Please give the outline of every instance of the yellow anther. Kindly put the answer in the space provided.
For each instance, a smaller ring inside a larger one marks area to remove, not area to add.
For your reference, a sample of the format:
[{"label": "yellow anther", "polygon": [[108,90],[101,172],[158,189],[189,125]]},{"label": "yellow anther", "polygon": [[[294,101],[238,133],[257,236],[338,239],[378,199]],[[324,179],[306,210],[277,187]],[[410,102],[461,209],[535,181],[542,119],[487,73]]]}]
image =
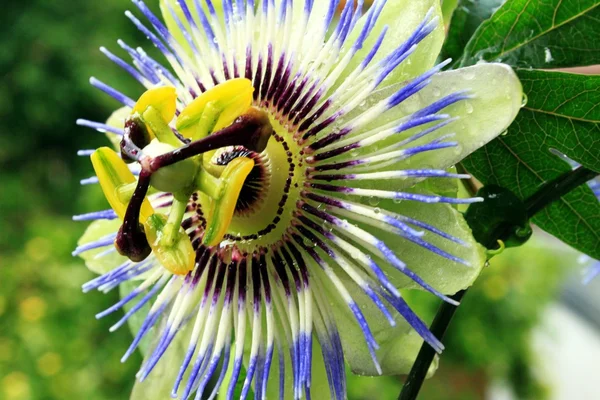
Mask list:
[{"label": "yellow anther", "polygon": [[[103,147],[98,149],[92,154],[91,159],[95,172],[99,180],[100,185],[107,200],[120,219],[123,220],[127,209],[128,203],[121,200],[123,197],[122,192],[136,182],[136,179],[123,160],[111,149],[107,147]],[[144,221],[155,212],[147,198],[142,205],[140,215],[140,220]]]},{"label": "yellow anther", "polygon": [[206,132],[217,131],[229,125],[250,107],[252,100],[252,94],[254,90],[251,81],[245,78],[236,78],[224,82],[205,92],[197,98],[185,108],[177,118],[176,127],[184,137],[197,139],[206,135]]},{"label": "yellow anther", "polygon": [[131,114],[139,113],[141,115],[151,106],[160,112],[162,119],[167,123],[171,122],[171,121],[175,115],[177,95],[175,87],[159,87],[157,88],[149,89],[139,98],[133,109]]},{"label": "yellow anther", "polygon": [[195,262],[195,252],[190,241],[189,237],[181,227],[175,236],[175,239],[171,245],[166,245],[161,239],[164,229],[167,224],[167,219],[164,215],[158,214],[154,214],[146,220],[144,226],[147,239],[150,246],[155,256],[164,268],[176,275],[184,275],[193,270]]},{"label": "yellow anther", "polygon": [[223,172],[219,180],[218,197],[212,201],[212,205],[208,217],[207,228],[202,242],[210,247],[216,245],[221,241],[230,225],[241,190],[247,177],[254,167],[254,160],[247,158],[241,157],[233,160],[229,163]]}]

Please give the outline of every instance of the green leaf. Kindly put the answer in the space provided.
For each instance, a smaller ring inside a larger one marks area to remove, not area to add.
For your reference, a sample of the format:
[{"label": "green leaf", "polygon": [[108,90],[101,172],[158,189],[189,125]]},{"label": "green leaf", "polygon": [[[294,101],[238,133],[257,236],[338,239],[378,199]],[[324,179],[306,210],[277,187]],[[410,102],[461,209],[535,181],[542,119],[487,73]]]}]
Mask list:
[{"label": "green leaf", "polygon": [[[463,54],[466,45],[479,26],[486,20],[503,4],[505,0],[482,0],[478,1],[466,0],[459,0],[453,13],[450,25],[441,55],[442,59],[452,58],[454,60],[459,60]],[[446,1],[444,1],[443,6],[444,12],[446,8]]]},{"label": "green leaf", "polygon": [[[600,172],[600,77],[578,75],[556,72],[518,70],[528,101],[505,135],[500,137],[475,153],[464,161],[464,166],[486,185],[496,184],[512,190],[519,198],[525,199],[537,191],[542,184],[569,170],[570,166],[549,150],[555,149],[590,169]],[[600,203],[588,187],[582,186],[548,207],[533,219],[534,223],[565,242],[595,258],[600,258]]]},{"label": "green leaf", "polygon": [[[535,70],[517,70],[518,75],[528,99],[517,120],[520,130],[533,136],[532,140],[543,140],[544,144],[557,150],[590,169],[600,172],[600,76],[591,76]],[[525,125],[521,121],[528,121]],[[548,149],[543,149],[546,154]]]},{"label": "green leaf", "polygon": [[541,68],[553,68],[595,64],[600,63],[600,22],[600,0],[548,0],[544,1],[518,0],[508,0],[493,16],[479,27],[467,45],[461,65],[472,65],[482,60],[489,61],[500,61],[515,66]]}]

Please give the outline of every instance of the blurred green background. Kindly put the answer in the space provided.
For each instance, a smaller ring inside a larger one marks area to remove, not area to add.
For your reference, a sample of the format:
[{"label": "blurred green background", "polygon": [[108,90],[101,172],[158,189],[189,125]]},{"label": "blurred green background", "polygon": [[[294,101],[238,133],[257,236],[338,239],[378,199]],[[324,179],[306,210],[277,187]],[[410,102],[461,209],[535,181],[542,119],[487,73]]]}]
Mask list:
[{"label": "blurred green background", "polygon": [[[29,0],[5,5],[0,16],[0,182],[0,399],[12,400],[39,399],[127,399],[141,358],[137,355],[122,365],[119,360],[132,337],[126,329],[109,335],[108,330],[114,319],[96,320],[93,315],[117,301],[117,294],[81,293],[81,285],[93,277],[80,260],[70,255],[86,224],[71,221],[71,215],[102,208],[104,204],[97,187],[80,187],[79,180],[92,175],[89,159],[76,156],[77,149],[95,148],[106,143],[104,135],[74,125],[77,118],[103,121],[118,104],[89,85],[88,78],[93,75],[135,98],[140,93],[136,83],[104,57],[97,49],[103,44],[119,54],[116,38],[151,50],[148,44],[122,14],[130,6],[126,0],[84,1],[57,0],[53,1]],[[492,262],[465,301],[445,341],[447,347],[437,376],[425,384],[424,399],[482,399],[489,382],[499,379],[508,382],[521,398],[543,399],[544,383],[534,380],[530,367],[536,363],[529,350],[529,335],[567,272],[559,259],[531,246],[505,253]],[[401,387],[401,377],[367,378],[349,377],[349,399],[358,399],[395,399]],[[411,294],[411,300],[424,316],[431,318],[438,304],[429,295]]]}]

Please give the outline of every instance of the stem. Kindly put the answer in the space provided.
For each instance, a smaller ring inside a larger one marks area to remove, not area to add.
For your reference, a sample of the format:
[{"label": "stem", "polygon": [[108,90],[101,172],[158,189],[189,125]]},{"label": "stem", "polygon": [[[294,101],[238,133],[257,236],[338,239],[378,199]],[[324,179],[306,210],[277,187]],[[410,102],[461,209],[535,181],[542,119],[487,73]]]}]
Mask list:
[{"label": "stem", "polygon": [[[597,176],[599,174],[582,166],[574,170],[565,173],[544,185],[524,202],[529,219],[552,203],[576,188]],[[412,400],[416,399],[435,355],[435,350],[425,342],[421,348],[398,398],[400,400]],[[442,340],[458,307],[447,303],[442,303],[436,314],[430,330],[438,339]],[[506,234],[511,233],[504,231],[496,234],[500,237],[490,237],[485,239],[483,244],[488,248],[496,244],[499,240],[503,240]],[[460,301],[468,291],[465,289],[452,296],[453,300]]]},{"label": "stem", "polygon": [[554,180],[547,183],[538,190],[535,194],[528,198],[525,202],[527,213],[530,218],[554,201],[567,194],[574,189],[596,177],[598,173],[584,167],[578,167],[577,169],[565,173]]},{"label": "stem", "polygon": [[154,172],[159,169],[176,163],[181,161],[219,148],[238,145],[259,153],[265,149],[268,141],[272,134],[273,130],[268,117],[263,111],[251,108],[248,112],[237,119],[234,123],[227,127],[204,138],[192,142],[182,147],[175,150],[156,157],[150,161],[150,171]]},{"label": "stem", "polygon": [[[412,400],[416,398],[420,390],[436,353],[434,349],[425,342],[420,350],[399,396],[397,400]],[[444,337],[448,327],[458,307],[445,302],[443,302],[437,312],[430,329],[433,334],[441,341]],[[452,299],[460,302],[468,290],[463,290],[450,297]]]}]

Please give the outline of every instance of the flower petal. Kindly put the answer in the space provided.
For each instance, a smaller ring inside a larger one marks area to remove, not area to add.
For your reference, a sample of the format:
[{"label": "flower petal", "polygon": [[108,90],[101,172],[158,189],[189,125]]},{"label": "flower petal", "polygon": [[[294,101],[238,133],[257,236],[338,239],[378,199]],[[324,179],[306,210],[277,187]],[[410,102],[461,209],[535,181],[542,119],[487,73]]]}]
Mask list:
[{"label": "flower petal", "polygon": [[[464,219],[463,215],[450,204],[441,203],[425,205],[416,201],[404,201],[397,203],[385,199],[379,204],[381,208],[429,225],[454,238],[454,242],[430,231],[425,230],[421,240],[452,256],[454,260],[449,259],[428,249],[406,238],[399,237],[394,233],[379,231],[375,232],[398,256],[408,267],[426,282],[443,294],[453,294],[470,286],[479,274],[486,260],[485,249],[474,240],[471,230]],[[399,271],[390,267],[386,264],[381,264],[393,285],[401,289],[420,287]],[[428,183],[426,181],[417,185],[412,192],[428,195],[433,193],[422,189]],[[375,231],[376,229],[367,226],[367,230]],[[458,240],[463,245],[457,245]],[[417,231],[421,228],[414,226]]]},{"label": "flower petal", "polygon": [[[456,146],[444,149],[419,153],[393,165],[393,169],[416,169],[425,167],[444,169],[455,164],[505,131],[513,121],[522,106],[522,85],[514,72],[508,65],[491,63],[438,73],[431,78],[431,83],[390,111],[379,124],[413,115],[434,104],[449,104],[437,112],[455,119],[446,120],[448,123],[420,138],[398,147],[400,149],[424,145],[451,134],[445,141],[456,142]],[[440,122],[434,121],[428,125],[418,126],[391,137],[379,149],[410,137]],[[373,100],[386,98],[397,91],[404,84],[396,84],[373,93]]]},{"label": "flower petal", "polygon": [[[284,394],[280,397],[281,379],[281,370],[279,349],[275,348],[269,379],[267,383],[266,399],[293,399],[293,370],[289,355],[289,344],[283,344],[283,348],[285,364],[284,369]],[[318,340],[312,340],[312,358],[311,381],[310,390],[314,398],[328,398],[328,394],[330,389],[321,348]]]},{"label": "flower petal", "polygon": [[[345,71],[349,73],[357,67],[373,48],[380,34],[386,26],[390,27],[377,53],[371,62],[373,64],[382,60],[405,42],[426,17],[431,9],[431,19],[438,18],[437,27],[418,46],[414,53],[388,76],[386,82],[400,82],[414,77],[430,69],[434,64],[439,54],[445,38],[440,2],[436,0],[387,0],[384,5],[371,33],[364,43],[362,49],[357,52],[353,60]],[[367,19],[365,14],[358,22],[347,41],[349,43],[354,43],[361,31]],[[383,1],[375,1],[373,7]],[[342,80],[348,75],[342,75]]]},{"label": "flower petal", "polygon": [[[474,66],[440,73],[434,76],[431,83],[416,95],[408,99],[402,107],[409,110],[422,109],[443,98],[464,90],[470,99],[457,102],[442,110],[442,112],[459,119],[437,130],[427,137],[428,142],[449,134],[455,135],[447,140],[457,142],[456,147],[421,153],[410,159],[410,168],[418,168],[422,166],[433,166],[442,169],[452,166],[505,131],[513,121],[522,106],[523,96],[521,84],[513,70],[509,66],[502,64],[481,64]],[[408,168],[408,162],[403,164],[399,164],[399,168]],[[415,141],[411,146],[419,145]]]},{"label": "flower petal", "polygon": [[[178,0],[160,0],[160,9],[164,20],[169,31],[177,41],[190,56],[193,54],[192,49],[190,45],[173,14],[171,10],[175,13],[180,22],[186,30],[186,34],[194,31],[190,28],[190,23],[186,16]],[[187,10],[194,19],[196,26],[202,27],[195,1],[191,0],[184,0]],[[212,1],[216,15],[222,16],[223,12],[222,1]],[[203,11],[208,18],[210,15],[206,2],[203,1]],[[194,40],[207,40],[207,35],[195,35]]]},{"label": "flower petal", "polygon": [[[98,220],[91,223],[86,230],[78,242],[77,255],[84,259],[86,266],[92,271],[98,274],[105,274],[128,260],[126,257],[122,256],[115,251],[113,243],[115,233],[120,227],[121,221],[117,219],[115,220]],[[88,250],[83,250],[87,246],[91,248]]]},{"label": "flower petal", "polygon": [[[409,323],[390,307],[397,326],[391,326],[389,321],[355,283],[347,277],[340,277],[344,284],[353,295],[353,298],[364,314],[377,342],[379,348],[376,353],[383,375],[393,375],[404,374],[409,371],[423,341],[417,332],[413,330]],[[335,293],[335,289],[327,286],[328,297],[332,302],[331,306],[343,345],[345,359],[355,374],[374,376],[379,375],[364,339],[363,333],[352,313],[341,297]]]},{"label": "flower petal", "polygon": [[[321,170],[329,170],[338,163],[349,166],[349,173],[369,171],[390,171],[400,173],[407,170],[419,170],[446,169],[452,166],[505,131],[515,118],[522,105],[522,86],[513,70],[504,64],[480,64],[468,68],[438,73],[429,78],[429,84],[368,123],[360,125],[360,121],[368,112],[370,105],[386,101],[407,87],[404,83],[392,85],[373,93],[364,105],[356,109],[345,119],[358,121],[347,124],[361,126],[344,138],[316,151],[315,157]],[[345,185],[384,190],[397,190],[411,186],[415,183],[415,179],[381,179],[375,175],[367,176],[355,176]]]}]

